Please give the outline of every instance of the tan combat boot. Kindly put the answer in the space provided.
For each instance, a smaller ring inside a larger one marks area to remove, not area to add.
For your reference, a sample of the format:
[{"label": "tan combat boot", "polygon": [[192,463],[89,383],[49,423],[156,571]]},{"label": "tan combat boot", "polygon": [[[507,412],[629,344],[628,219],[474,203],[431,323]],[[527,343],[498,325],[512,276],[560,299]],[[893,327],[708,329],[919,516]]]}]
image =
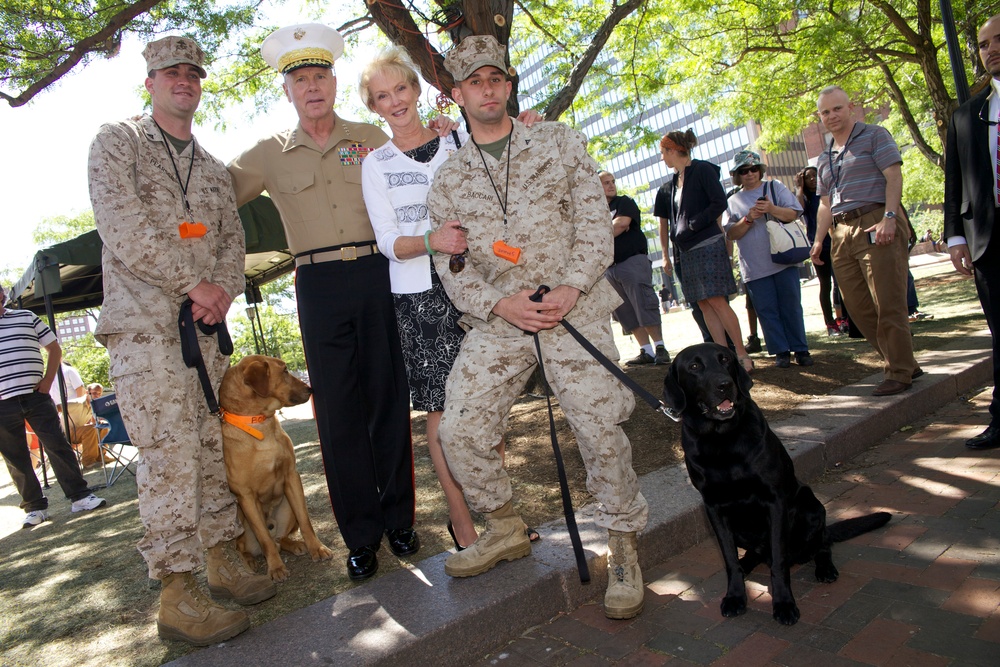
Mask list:
[{"label": "tan combat boot", "polygon": [[221,542],[207,550],[207,564],[206,568],[209,589],[213,596],[220,599],[232,599],[243,605],[255,604],[274,596],[277,590],[276,586],[267,575],[259,575],[248,570],[242,557],[236,550],[232,541],[228,542]]},{"label": "tan combat boot", "polygon": [[445,573],[453,577],[467,577],[481,574],[491,569],[499,562],[505,560],[509,561],[528,556],[531,552],[530,540],[525,530],[524,524],[512,508],[511,500],[496,510],[487,514],[486,529],[471,546],[448,557],[445,564]]},{"label": "tan combat boot", "polygon": [[608,585],[605,597],[605,613],[608,618],[617,619],[628,619],[636,616],[643,610],[644,592],[642,576],[637,560],[637,537],[635,532],[621,532],[609,530]]},{"label": "tan combat boot", "polygon": [[157,620],[158,635],[164,639],[184,641],[196,646],[206,646],[231,638],[250,628],[250,621],[246,614],[240,611],[231,611],[215,603],[197,583],[191,572],[169,573],[161,582],[160,605]]}]

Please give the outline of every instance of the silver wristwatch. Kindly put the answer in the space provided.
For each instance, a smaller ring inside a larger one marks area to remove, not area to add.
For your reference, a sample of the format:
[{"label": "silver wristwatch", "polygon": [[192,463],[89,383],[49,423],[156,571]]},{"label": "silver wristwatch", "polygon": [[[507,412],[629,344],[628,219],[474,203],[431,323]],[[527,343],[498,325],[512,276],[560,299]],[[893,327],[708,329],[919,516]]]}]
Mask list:
[{"label": "silver wristwatch", "polygon": [[884,213],[884,217],[889,219],[893,219],[896,217],[896,213],[893,211],[887,211]]}]

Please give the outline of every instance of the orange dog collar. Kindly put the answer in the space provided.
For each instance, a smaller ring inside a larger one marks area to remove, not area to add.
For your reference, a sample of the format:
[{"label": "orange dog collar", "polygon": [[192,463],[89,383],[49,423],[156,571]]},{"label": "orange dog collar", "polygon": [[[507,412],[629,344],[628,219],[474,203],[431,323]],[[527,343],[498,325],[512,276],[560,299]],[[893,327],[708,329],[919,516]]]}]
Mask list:
[{"label": "orange dog collar", "polygon": [[220,415],[222,420],[236,427],[259,440],[263,440],[264,436],[261,431],[251,426],[253,424],[262,424],[269,418],[263,415],[245,416],[232,413],[220,407]]}]

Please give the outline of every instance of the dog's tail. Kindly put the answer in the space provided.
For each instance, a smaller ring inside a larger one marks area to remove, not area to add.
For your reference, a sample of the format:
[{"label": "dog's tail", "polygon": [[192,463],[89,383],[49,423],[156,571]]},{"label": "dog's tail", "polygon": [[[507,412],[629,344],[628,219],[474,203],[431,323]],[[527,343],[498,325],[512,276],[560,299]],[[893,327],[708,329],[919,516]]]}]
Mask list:
[{"label": "dog's tail", "polygon": [[842,542],[881,527],[889,522],[892,515],[887,512],[878,512],[836,522],[827,526],[827,534],[832,542]]}]

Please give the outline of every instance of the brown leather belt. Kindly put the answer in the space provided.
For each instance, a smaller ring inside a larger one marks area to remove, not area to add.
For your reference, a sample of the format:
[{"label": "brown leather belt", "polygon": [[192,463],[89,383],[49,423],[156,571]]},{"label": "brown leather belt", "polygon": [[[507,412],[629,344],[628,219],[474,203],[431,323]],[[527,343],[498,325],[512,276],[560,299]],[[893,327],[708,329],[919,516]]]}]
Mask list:
[{"label": "brown leather belt", "polygon": [[845,223],[860,218],[869,213],[885,207],[884,203],[875,203],[853,209],[842,213],[833,214],[833,222],[836,224]]},{"label": "brown leather belt", "polygon": [[379,249],[375,242],[358,245],[346,245],[335,249],[301,253],[294,258],[296,267],[333,261],[352,261],[361,257],[379,254]]}]

